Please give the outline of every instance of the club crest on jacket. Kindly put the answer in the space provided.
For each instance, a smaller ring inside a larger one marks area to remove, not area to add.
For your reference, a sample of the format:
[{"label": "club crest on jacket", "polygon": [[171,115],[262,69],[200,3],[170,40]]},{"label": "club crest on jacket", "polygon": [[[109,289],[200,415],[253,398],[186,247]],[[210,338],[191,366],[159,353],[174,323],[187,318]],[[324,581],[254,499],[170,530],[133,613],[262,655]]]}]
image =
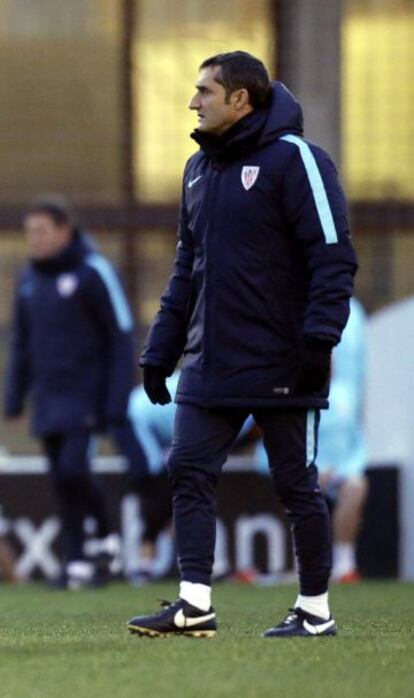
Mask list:
[{"label": "club crest on jacket", "polygon": [[257,179],[259,174],[260,168],[259,166],[243,166],[241,173],[241,179],[243,186],[245,190],[249,190],[253,186]]},{"label": "club crest on jacket", "polygon": [[68,297],[72,295],[75,291],[78,285],[78,278],[73,274],[68,273],[62,274],[57,278],[57,289],[59,293],[62,297]]}]

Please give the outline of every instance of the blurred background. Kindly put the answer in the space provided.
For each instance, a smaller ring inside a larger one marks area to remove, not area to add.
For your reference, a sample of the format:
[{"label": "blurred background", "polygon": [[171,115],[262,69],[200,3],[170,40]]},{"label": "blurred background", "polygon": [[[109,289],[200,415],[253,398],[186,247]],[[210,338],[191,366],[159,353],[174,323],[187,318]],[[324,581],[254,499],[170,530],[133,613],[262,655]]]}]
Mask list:
[{"label": "blurred background", "polygon": [[[1,166],[0,171],[0,372],[3,376],[14,280],[26,254],[20,224],[25,206],[38,194],[63,193],[74,206],[83,224],[94,233],[102,249],[120,269],[137,318],[140,345],[158,306],[160,293],[166,282],[174,253],[177,212],[183,166],[195,148],[189,134],[195,125],[194,115],[187,109],[200,62],[210,54],[237,49],[250,51],[264,61],[273,77],[283,81],[295,93],[304,108],[306,137],[324,146],[338,164],[349,202],[353,234],[360,262],[356,293],[370,314],[414,294],[414,0],[405,0],[135,0],[0,0],[0,78],[1,84],[0,135]],[[0,443],[12,454],[37,454],[39,446],[28,437],[26,420],[18,430],[0,422]]]}]

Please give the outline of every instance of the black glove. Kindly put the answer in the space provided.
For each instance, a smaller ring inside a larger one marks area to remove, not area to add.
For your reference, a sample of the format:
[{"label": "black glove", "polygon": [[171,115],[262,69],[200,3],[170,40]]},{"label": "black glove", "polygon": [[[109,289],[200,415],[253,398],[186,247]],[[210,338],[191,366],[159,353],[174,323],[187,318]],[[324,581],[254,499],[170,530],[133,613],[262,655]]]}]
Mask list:
[{"label": "black glove", "polygon": [[144,388],[147,395],[152,403],[155,404],[165,405],[171,402],[171,396],[166,386],[166,373],[163,368],[156,366],[152,366],[144,366],[143,371],[143,378]]},{"label": "black glove", "polygon": [[301,394],[310,394],[323,392],[329,381],[330,375],[332,344],[327,340],[309,337],[303,340],[301,354],[300,364],[296,386],[296,393]]}]

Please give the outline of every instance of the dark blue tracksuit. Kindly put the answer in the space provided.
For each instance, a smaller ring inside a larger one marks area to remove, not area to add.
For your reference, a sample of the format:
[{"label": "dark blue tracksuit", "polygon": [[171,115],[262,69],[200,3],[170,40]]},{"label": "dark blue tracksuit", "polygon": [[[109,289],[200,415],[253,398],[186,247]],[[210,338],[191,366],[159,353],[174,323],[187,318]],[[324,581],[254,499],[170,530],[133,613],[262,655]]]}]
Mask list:
[{"label": "dark blue tracksuit", "polygon": [[319,409],[327,406],[328,389],[313,395],[298,393],[296,387],[303,338],[319,338],[336,345],[347,320],[356,262],[349,234],[345,201],[334,166],[324,151],[302,139],[302,110],[282,83],[274,83],[272,103],[246,116],[219,138],[194,132],[201,149],[188,162],[185,169],[176,264],[141,358],[141,364],[161,366],[170,374],[183,353],[184,357],[177,395],[177,425],[170,462],[178,548],[183,579],[209,584],[214,541],[215,490],[220,469],[245,416],[252,412],[265,431],[265,443],[276,489],[293,523],[303,593],[317,594],[326,589],[330,566],[329,526],[326,509],[318,487],[315,458]]},{"label": "dark blue tracksuit", "polygon": [[72,242],[57,257],[41,262],[30,262],[23,271],[17,287],[12,332],[9,364],[6,379],[5,415],[14,416],[22,412],[27,393],[31,395],[33,433],[42,439],[50,464],[53,479],[59,499],[66,538],[66,554],[69,559],[82,558],[82,525],[86,514],[97,518],[98,535],[105,536],[109,530],[102,496],[89,471],[93,433],[125,419],[129,394],[133,384],[133,363],[132,316],[117,275],[107,260],[95,251],[82,233],[75,231]]}]

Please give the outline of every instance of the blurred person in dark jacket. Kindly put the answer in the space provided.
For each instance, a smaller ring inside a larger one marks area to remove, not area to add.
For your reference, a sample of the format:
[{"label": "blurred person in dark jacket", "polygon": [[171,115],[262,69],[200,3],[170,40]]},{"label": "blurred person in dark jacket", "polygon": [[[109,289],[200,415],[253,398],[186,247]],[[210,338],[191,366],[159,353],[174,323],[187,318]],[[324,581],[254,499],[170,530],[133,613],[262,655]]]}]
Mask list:
[{"label": "blurred person in dark jacket", "polygon": [[147,393],[154,403],[166,404],[171,399],[165,383],[183,353],[182,370],[176,396],[175,432],[169,459],[176,537],[181,578],[179,599],[156,615],[138,616],[128,621],[129,630],[139,635],[177,635],[212,636],[216,631],[215,612],[211,605],[211,577],[215,540],[216,486],[229,450],[247,416],[251,413],[262,429],[274,485],[291,522],[299,566],[300,592],[293,609],[279,625],[266,631],[266,637],[335,635],[336,627],[328,606],[328,582],[331,566],[331,544],[328,508],[318,485],[315,459],[320,408],[328,407],[330,357],[346,323],[357,263],[350,238],[345,200],[334,165],[324,151],[304,139],[301,107],[281,82],[271,83],[264,65],[252,55],[239,51],[211,57],[202,63],[190,107],[197,113],[198,127],[191,135],[201,148],[185,165],[175,268],[141,356]]},{"label": "blurred person in dark jacket", "polygon": [[114,540],[109,528],[108,516],[103,492],[90,470],[96,434],[125,419],[129,394],[133,384],[133,322],[130,309],[118,277],[109,261],[95,250],[88,236],[76,225],[67,209],[60,202],[40,201],[29,209],[24,218],[24,230],[29,252],[29,260],[17,283],[8,370],[6,377],[5,417],[11,419],[22,415],[26,396],[31,395],[33,434],[40,439],[49,462],[51,476],[59,503],[62,522],[66,565],[64,579],[69,587],[98,582],[96,568],[84,558],[83,546],[84,538],[83,527],[86,516],[95,519],[102,555],[110,555]]}]

